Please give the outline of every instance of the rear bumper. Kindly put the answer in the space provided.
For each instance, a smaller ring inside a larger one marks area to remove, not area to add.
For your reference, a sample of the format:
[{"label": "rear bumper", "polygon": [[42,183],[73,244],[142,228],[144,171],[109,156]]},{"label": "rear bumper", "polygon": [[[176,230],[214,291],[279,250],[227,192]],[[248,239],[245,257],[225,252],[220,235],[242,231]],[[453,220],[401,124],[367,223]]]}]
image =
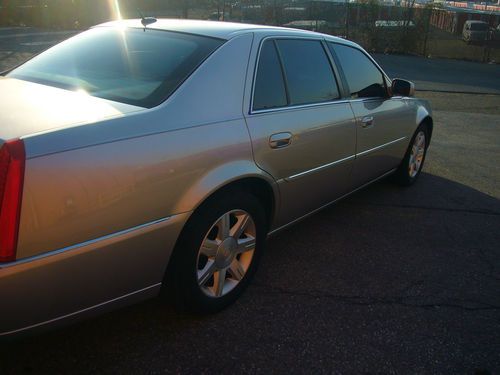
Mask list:
[{"label": "rear bumper", "polygon": [[15,335],[25,331],[71,320],[115,307],[117,305],[125,305],[154,295],[159,292],[166,267],[177,238],[190,213],[182,213],[152,222],[39,256],[1,265],[0,270],[0,337]]}]

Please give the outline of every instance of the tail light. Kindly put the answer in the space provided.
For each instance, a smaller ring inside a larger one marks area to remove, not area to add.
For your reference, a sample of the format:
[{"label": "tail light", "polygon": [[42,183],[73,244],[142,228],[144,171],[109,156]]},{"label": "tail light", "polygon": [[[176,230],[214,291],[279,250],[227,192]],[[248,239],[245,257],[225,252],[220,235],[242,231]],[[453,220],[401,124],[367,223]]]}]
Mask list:
[{"label": "tail light", "polygon": [[25,150],[23,140],[16,139],[4,143],[0,149],[0,262],[5,262],[15,260],[16,255],[22,195],[24,178],[25,162]]}]

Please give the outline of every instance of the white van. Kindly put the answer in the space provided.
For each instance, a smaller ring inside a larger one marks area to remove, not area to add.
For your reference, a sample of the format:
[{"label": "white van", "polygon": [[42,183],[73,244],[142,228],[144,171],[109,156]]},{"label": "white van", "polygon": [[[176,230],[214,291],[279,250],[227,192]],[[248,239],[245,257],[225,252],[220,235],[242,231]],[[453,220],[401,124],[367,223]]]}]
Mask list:
[{"label": "white van", "polygon": [[464,24],[462,38],[467,44],[474,42],[480,42],[480,43],[484,42],[487,38],[489,30],[489,24],[483,21],[471,20],[467,20]]}]

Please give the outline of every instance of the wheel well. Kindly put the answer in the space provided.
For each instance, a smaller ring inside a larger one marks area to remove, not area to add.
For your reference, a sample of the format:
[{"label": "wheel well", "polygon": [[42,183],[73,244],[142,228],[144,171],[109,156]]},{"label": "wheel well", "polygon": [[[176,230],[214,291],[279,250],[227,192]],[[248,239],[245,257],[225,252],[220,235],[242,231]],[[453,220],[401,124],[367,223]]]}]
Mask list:
[{"label": "wheel well", "polygon": [[421,122],[421,124],[425,124],[427,127],[429,131],[429,140],[428,145],[432,137],[433,129],[433,120],[430,116],[426,116]]},{"label": "wheel well", "polygon": [[[249,177],[234,181],[220,188],[208,196],[195,210],[196,211],[213,199],[218,199],[218,197],[238,191],[246,191],[254,195],[261,202],[266,215],[268,228],[270,227],[274,216],[276,201],[274,194],[273,189],[269,183],[262,179],[257,177]],[[178,246],[178,242],[186,230],[190,220],[189,219],[180,234],[171,256],[168,262],[164,280],[165,285],[171,284],[172,280],[165,281],[165,279],[174,273],[170,269],[176,264],[175,257],[179,255]],[[169,290],[163,290],[163,293],[170,294]]]},{"label": "wheel well", "polygon": [[269,183],[262,179],[257,177],[246,177],[232,182],[220,188],[205,199],[205,202],[211,199],[215,196],[229,194],[235,191],[245,191],[250,193],[256,197],[261,203],[266,215],[268,221],[267,225],[271,225],[275,212],[275,206],[276,202],[273,190]]}]

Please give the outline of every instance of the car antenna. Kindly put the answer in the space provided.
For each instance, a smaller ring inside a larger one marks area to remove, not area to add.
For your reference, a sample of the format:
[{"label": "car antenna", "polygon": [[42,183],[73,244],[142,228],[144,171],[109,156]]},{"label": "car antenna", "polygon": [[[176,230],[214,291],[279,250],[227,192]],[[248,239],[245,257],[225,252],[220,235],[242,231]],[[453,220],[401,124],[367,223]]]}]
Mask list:
[{"label": "car antenna", "polygon": [[141,23],[144,27],[144,31],[145,31],[147,26],[156,22],[157,22],[157,19],[154,17],[145,17],[139,8],[136,9],[141,17]]}]

